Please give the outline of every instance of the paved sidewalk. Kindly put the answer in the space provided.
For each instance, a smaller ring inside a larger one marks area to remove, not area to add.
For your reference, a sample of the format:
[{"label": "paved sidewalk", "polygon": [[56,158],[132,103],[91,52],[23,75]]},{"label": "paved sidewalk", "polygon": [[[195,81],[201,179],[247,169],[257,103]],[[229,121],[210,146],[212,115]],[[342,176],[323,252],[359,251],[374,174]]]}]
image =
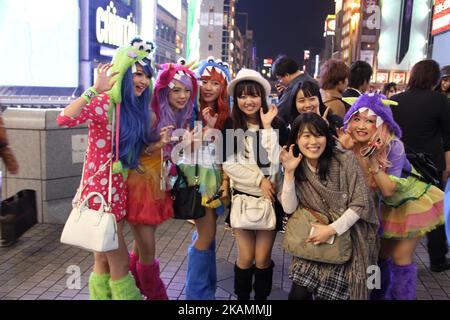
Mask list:
[{"label": "paved sidewalk", "polygon": [[[0,299],[5,300],[85,300],[89,299],[87,284],[93,261],[92,255],[85,251],[60,244],[59,240],[62,229],[61,225],[38,224],[23,235],[15,245],[7,248],[0,248]],[[185,279],[187,267],[186,251],[191,239],[193,225],[185,221],[169,220],[157,229],[157,254],[161,262],[161,276],[166,284],[170,299],[185,299]],[[217,299],[225,300],[236,299],[233,293],[233,267],[237,252],[234,239],[229,231],[224,230],[223,217],[218,220],[217,236],[218,288],[216,294]],[[450,271],[439,273],[434,273],[428,270],[428,257],[425,244],[421,243],[417,250],[415,260],[418,265],[419,277],[417,288],[417,295],[419,300],[450,300]],[[272,257],[275,262],[274,276],[272,293],[269,299],[286,299],[291,285],[287,272],[290,261],[290,256],[282,251],[281,245],[282,235],[278,234],[274,248]],[[68,289],[67,282],[72,274],[67,272],[71,266],[78,266],[81,271],[81,289]],[[126,227],[126,241],[131,247],[132,237],[130,230]]]}]

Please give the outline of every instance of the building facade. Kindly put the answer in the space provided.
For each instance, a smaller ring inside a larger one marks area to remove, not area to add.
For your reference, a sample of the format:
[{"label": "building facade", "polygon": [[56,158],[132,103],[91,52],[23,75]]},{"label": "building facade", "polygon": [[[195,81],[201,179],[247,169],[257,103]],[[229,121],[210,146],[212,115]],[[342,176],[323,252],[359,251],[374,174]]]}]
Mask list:
[{"label": "building facade", "polygon": [[433,12],[432,25],[432,45],[430,46],[431,56],[432,58],[441,64],[441,66],[450,65],[450,0],[435,0]]},{"label": "building facade", "polygon": [[336,47],[332,57],[343,60],[349,64],[357,60],[363,60],[372,65],[374,72],[372,81],[380,85],[389,82],[395,82],[402,85],[407,83],[410,70],[416,62],[428,57],[428,45],[430,38],[431,15],[433,4],[433,0],[400,0],[396,1],[378,0],[336,0]]}]

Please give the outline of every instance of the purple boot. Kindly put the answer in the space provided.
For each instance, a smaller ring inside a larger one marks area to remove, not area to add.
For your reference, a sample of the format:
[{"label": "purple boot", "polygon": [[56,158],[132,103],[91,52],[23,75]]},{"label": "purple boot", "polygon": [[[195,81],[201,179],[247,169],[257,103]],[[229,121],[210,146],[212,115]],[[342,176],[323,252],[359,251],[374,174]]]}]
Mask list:
[{"label": "purple boot", "polygon": [[416,300],[416,293],[417,271],[417,267],[415,263],[410,264],[405,266],[393,265],[393,279],[392,288],[391,292],[393,300]]},{"label": "purple boot", "polygon": [[373,289],[370,296],[370,300],[391,300],[391,294],[392,272],[392,258],[378,260],[378,265],[380,269],[380,285],[380,289]]}]

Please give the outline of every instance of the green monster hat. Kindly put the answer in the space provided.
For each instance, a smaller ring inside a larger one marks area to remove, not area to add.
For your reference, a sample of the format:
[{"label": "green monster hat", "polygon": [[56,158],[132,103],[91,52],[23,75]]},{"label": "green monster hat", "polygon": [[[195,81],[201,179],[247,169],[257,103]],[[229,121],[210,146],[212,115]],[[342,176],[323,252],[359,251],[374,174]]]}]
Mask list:
[{"label": "green monster hat", "polygon": [[[121,173],[125,179],[127,175],[127,170],[124,170],[121,163],[118,158],[119,150],[120,115],[120,105],[122,101],[121,91],[123,78],[129,68],[136,68],[134,64],[139,63],[144,66],[151,61],[151,54],[155,48],[153,43],[149,42],[144,42],[140,37],[136,37],[131,41],[131,45],[126,47],[122,47],[117,50],[112,61],[111,73],[118,72],[118,74],[114,77],[116,82],[110,91],[106,92],[110,100],[110,107],[108,111],[108,118],[111,123],[115,113],[117,113],[115,128],[115,140],[116,156],[113,162],[113,173]],[[148,61],[143,61],[146,57]]]},{"label": "green monster hat", "polygon": [[147,64],[143,61],[144,57],[151,61],[151,54],[155,48],[153,42],[144,42],[140,37],[136,37],[131,41],[131,45],[126,47],[122,47],[117,50],[112,61],[111,73],[115,72],[119,72],[115,77],[116,82],[111,90],[107,93],[110,99],[111,106],[114,106],[122,101],[121,90],[123,78],[127,70],[132,67],[138,62],[143,65]]}]

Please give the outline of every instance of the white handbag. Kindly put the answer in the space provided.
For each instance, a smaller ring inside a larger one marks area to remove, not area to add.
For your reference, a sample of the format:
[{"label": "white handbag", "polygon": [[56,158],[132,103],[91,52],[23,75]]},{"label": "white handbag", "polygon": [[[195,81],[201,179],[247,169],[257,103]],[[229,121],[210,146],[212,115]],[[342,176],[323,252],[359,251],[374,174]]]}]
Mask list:
[{"label": "white handbag", "polygon": [[[109,211],[103,196],[99,192],[91,192],[80,205],[73,208],[65,225],[61,237],[61,242],[67,244],[91,251],[100,252],[105,252],[117,249],[119,245],[118,240],[116,219],[114,214],[107,212]],[[99,210],[92,210],[87,207],[88,202],[91,197],[98,197],[102,200]]]},{"label": "white handbag", "polygon": [[[83,188],[82,186],[86,161],[84,161],[82,176],[79,188],[72,204],[73,208],[65,225],[60,239],[61,243],[66,244],[85,249],[89,251],[102,252],[106,252],[118,249],[119,245],[117,230],[117,224],[115,216],[111,211],[112,185],[112,157],[106,163],[102,164],[98,170],[89,180]],[[81,194],[85,187],[90,184],[97,174],[105,170],[110,163],[108,187],[108,202],[106,202],[102,194],[96,192],[92,192],[87,195],[83,202],[80,203]],[[93,197],[99,197],[101,204],[98,210],[94,210],[87,207],[89,200]],[[113,141],[114,133],[114,118],[112,128],[112,136],[111,141]]]},{"label": "white handbag", "polygon": [[273,203],[268,199],[261,197],[257,197],[241,194],[232,195],[232,200],[230,218],[231,227],[237,229],[260,230],[274,230],[276,227],[276,217]]}]

